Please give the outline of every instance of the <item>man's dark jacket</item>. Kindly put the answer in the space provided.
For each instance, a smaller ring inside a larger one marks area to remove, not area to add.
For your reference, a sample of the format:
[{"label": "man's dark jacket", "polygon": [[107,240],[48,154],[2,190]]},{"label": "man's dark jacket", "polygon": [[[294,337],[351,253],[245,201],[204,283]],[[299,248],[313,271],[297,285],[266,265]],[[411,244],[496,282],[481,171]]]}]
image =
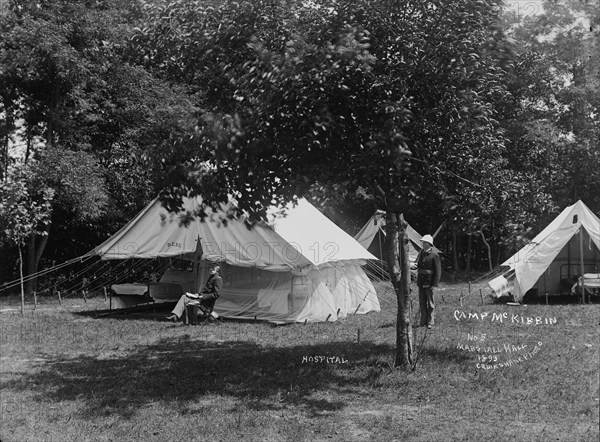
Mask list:
[{"label": "man's dark jacket", "polygon": [[221,277],[217,273],[210,276],[207,281],[204,288],[202,290],[203,297],[206,299],[217,299],[223,286],[223,281]]},{"label": "man's dark jacket", "polygon": [[418,270],[417,275],[417,285],[420,287],[437,287],[439,284],[441,276],[441,261],[438,254],[432,247],[428,252],[422,251],[418,254],[417,265]]}]

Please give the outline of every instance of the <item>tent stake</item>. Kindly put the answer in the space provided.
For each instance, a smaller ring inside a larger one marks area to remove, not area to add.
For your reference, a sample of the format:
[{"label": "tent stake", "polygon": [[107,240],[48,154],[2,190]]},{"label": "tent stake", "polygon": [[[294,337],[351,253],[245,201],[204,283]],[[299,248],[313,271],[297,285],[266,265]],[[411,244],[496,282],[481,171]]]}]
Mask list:
[{"label": "tent stake", "polygon": [[484,298],[482,292],[482,291],[480,288],[479,290],[481,301],[482,307],[484,304]]},{"label": "tent stake", "polygon": [[37,300],[36,291],[33,291],[34,305],[34,310],[37,309]]},{"label": "tent stake", "polygon": [[59,305],[63,306],[62,305],[62,302],[61,295],[60,291],[57,291],[59,301]]},{"label": "tent stake", "polygon": [[326,322],[328,322],[328,321],[331,316],[331,312],[326,319],[325,323]]},{"label": "tent stake", "polygon": [[358,309],[356,309],[354,314],[358,314],[357,313],[362,304],[359,304],[357,308]]},{"label": "tent stake", "polygon": [[360,328],[358,328],[357,331],[357,343],[360,343]]},{"label": "tent stake", "polygon": [[461,290],[461,294],[459,298],[461,308],[463,305],[463,293]]},{"label": "tent stake", "polygon": [[107,301],[107,290],[105,286],[104,285],[103,289],[105,301]]}]

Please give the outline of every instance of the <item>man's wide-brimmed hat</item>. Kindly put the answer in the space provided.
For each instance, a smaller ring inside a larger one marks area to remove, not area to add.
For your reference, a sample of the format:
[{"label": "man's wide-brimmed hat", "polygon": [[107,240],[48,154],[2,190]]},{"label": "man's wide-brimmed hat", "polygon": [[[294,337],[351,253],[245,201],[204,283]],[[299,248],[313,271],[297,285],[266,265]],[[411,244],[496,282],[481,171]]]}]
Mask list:
[{"label": "man's wide-brimmed hat", "polygon": [[427,234],[428,235],[424,235],[421,239],[421,241],[426,242],[432,245],[432,246],[434,245],[433,241],[433,237],[431,235]]}]

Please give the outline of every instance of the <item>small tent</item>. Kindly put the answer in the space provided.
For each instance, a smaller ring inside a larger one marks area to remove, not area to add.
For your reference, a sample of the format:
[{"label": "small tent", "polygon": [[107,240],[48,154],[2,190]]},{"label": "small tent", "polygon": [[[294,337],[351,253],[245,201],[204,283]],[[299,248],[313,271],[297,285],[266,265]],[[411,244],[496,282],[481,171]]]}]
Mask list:
[{"label": "small tent", "polygon": [[[363,247],[382,261],[386,261],[387,257],[385,251],[385,238],[386,234],[385,229],[386,223],[384,211],[378,210],[354,237]],[[411,226],[407,223],[406,231],[409,241],[409,258],[411,262],[415,262],[421,249],[421,240],[422,236]],[[439,249],[433,248],[439,253]]]},{"label": "small tent", "polygon": [[501,265],[505,268],[505,273],[490,281],[489,285],[498,297],[510,293],[518,300],[522,299],[527,293],[557,295],[571,292],[574,285],[581,281],[597,280],[600,266],[600,220],[582,201],[578,202],[564,209],[553,221],[525,246]]},{"label": "small tent", "polygon": [[226,219],[227,206],[203,220],[190,215],[198,212],[202,204],[201,197],[183,198],[183,210],[178,213],[169,213],[157,199],[148,204],[139,214],[113,236],[89,253],[106,260],[119,260],[135,258],[179,260],[188,264],[168,267],[158,283],[113,287],[125,296],[149,295],[156,301],[176,301],[184,291],[198,292],[208,276],[208,262],[221,262],[224,289],[215,306],[215,311],[225,317],[268,320],[274,322],[305,322],[334,321],[347,315],[381,310],[374,287],[361,267],[368,259],[376,259],[358,243],[304,199],[299,200],[298,205],[288,207],[287,216],[275,216],[276,210],[272,209],[269,222],[256,223],[251,229],[243,219]]}]

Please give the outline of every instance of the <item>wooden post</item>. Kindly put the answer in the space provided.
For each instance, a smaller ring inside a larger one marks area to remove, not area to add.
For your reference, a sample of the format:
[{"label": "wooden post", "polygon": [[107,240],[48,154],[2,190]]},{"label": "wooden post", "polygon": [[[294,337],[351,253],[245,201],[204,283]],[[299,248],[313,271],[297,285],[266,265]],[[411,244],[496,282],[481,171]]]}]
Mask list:
[{"label": "wooden post", "polygon": [[444,226],[445,224],[445,222],[442,222],[438,228],[433,234],[432,236],[435,240],[436,237]]},{"label": "wooden post", "polygon": [[469,281],[468,284],[468,295],[471,296],[471,281]]},{"label": "wooden post", "polygon": [[357,331],[357,343],[360,343],[360,328],[358,328]]},{"label": "wooden post", "polygon": [[33,291],[34,305],[34,310],[37,309],[37,300],[36,291]]},{"label": "wooden post", "polygon": [[462,308],[463,304],[463,294],[461,290],[460,298],[459,299],[460,305]]},{"label": "wooden post", "polygon": [[479,289],[479,290],[481,301],[482,307],[484,304],[484,298],[482,293],[482,289]]},{"label": "wooden post", "polygon": [[108,300],[107,297],[107,290],[105,286],[104,285],[103,290],[104,294],[105,302]]},{"label": "wooden post", "polygon": [[545,295],[546,304],[548,307],[548,293],[546,290]]},{"label": "wooden post", "polygon": [[382,235],[380,230],[378,227],[377,235],[379,248],[380,262],[383,262],[383,250],[381,238]]},{"label": "wooden post", "polygon": [[291,278],[291,282],[289,298],[290,298],[290,312],[294,313],[294,276],[292,273]]},{"label": "wooden post", "polygon": [[580,255],[581,277],[581,289],[582,301],[584,305],[586,303],[585,296],[585,287],[584,268],[583,247],[583,225],[581,225],[579,234],[580,244]]},{"label": "wooden post", "polygon": [[60,291],[57,291],[59,302],[59,303],[62,307],[62,302],[61,295]]}]

